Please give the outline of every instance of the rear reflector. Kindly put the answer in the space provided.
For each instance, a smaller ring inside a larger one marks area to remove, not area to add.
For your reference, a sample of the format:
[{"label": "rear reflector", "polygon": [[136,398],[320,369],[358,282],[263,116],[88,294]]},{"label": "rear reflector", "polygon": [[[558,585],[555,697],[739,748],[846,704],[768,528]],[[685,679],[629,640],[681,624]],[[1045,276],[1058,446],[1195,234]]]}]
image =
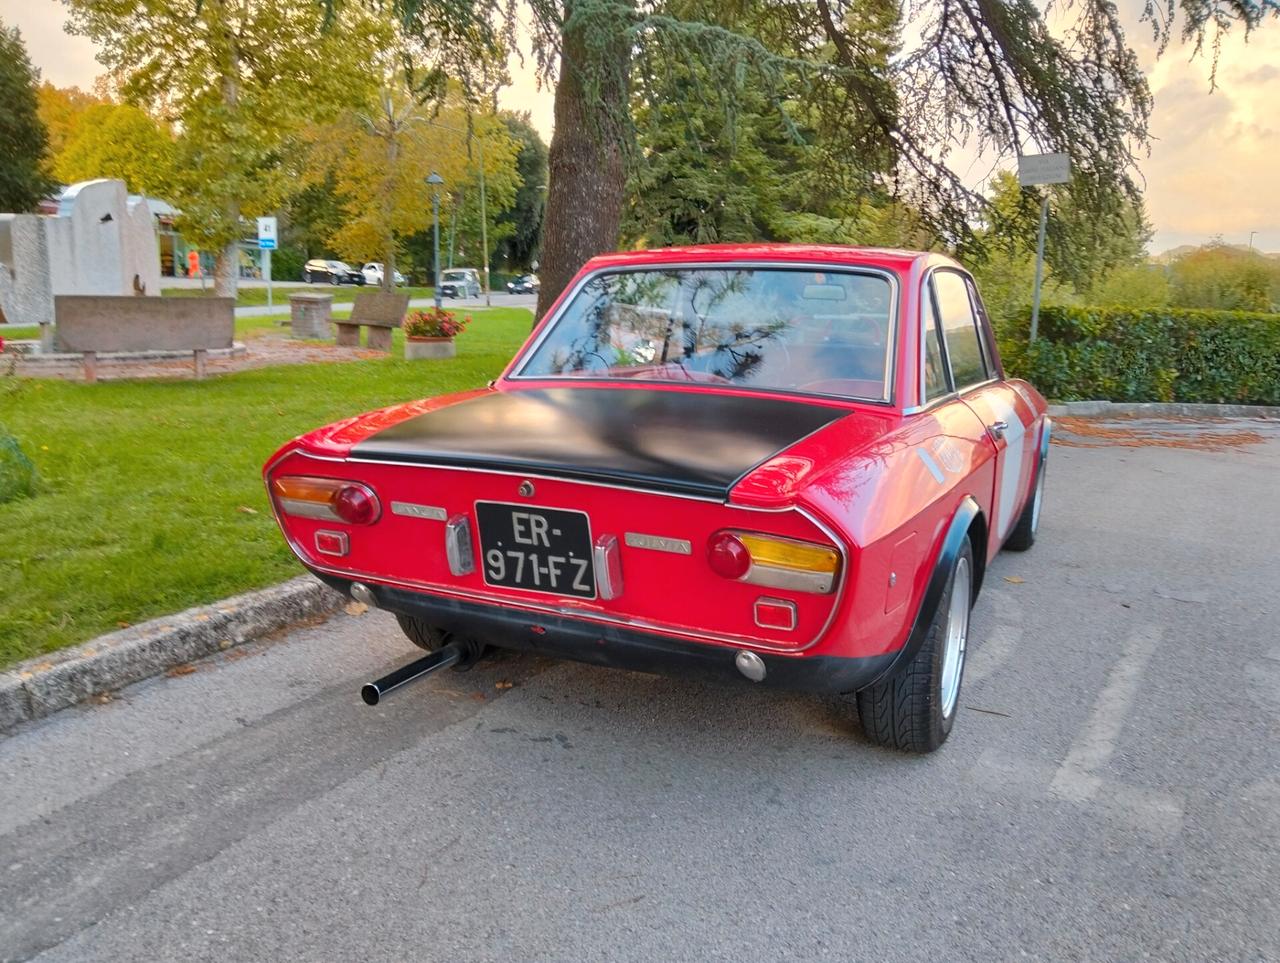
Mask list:
[{"label": "rear reflector", "polygon": [[780,599],[765,597],[759,597],[754,604],[754,614],[755,622],[759,627],[787,630],[794,630],[797,623],[797,608],[794,602]]},{"label": "rear reflector", "polygon": [[284,476],[272,480],[271,490],[281,510],[288,515],[359,525],[367,525],[377,521],[381,513],[380,504],[375,493],[367,485],[346,480],[304,476]]},{"label": "rear reflector", "polygon": [[318,553],[334,556],[344,556],[348,554],[349,548],[348,536],[345,532],[325,531],[316,531],[315,536],[315,546]]},{"label": "rear reflector", "polygon": [[778,588],[824,594],[833,592],[840,565],[840,554],[834,547],[777,536],[728,530],[715,533],[707,543],[707,561],[713,571],[725,578]]}]

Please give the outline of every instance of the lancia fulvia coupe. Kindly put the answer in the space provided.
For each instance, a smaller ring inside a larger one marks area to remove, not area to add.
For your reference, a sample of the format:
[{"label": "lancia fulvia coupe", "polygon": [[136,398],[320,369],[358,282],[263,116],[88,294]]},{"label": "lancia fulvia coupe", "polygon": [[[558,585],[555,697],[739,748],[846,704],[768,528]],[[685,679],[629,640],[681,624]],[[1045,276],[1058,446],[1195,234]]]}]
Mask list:
[{"label": "lancia fulvia coupe", "polygon": [[600,256],[585,265],[500,377],[481,390],[409,402],[344,420],[292,440],[270,458],[263,473],[277,519],[291,550],[308,569],[342,593],[395,614],[408,639],[429,653],[363,689],[365,702],[446,665],[467,665],[492,646],[522,649],[604,666],[848,695],[870,740],[906,751],[931,751],[948,737],[956,716],[974,600],[995,554],[1032,546],[1040,517],[1050,430],[1045,401],[1029,383],[1005,376],[986,312],[971,276],[940,254],[829,246],[737,245],[662,249]]}]

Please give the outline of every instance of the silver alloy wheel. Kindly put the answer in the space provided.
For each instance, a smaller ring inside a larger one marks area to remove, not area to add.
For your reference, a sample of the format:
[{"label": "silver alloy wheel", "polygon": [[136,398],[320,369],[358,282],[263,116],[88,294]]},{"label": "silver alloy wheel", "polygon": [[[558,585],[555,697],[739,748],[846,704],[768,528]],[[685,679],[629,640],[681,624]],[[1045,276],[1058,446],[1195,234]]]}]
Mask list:
[{"label": "silver alloy wheel", "polygon": [[1042,463],[1039,469],[1037,478],[1036,487],[1033,497],[1033,501],[1031,527],[1032,535],[1038,531],[1038,525],[1043,498],[1043,493],[1045,474],[1045,465]]},{"label": "silver alloy wheel", "polygon": [[962,557],[958,560],[954,574],[947,622],[945,633],[940,682],[941,705],[943,718],[948,718],[953,714],[958,697],[967,641],[971,596],[971,575],[969,559]]}]

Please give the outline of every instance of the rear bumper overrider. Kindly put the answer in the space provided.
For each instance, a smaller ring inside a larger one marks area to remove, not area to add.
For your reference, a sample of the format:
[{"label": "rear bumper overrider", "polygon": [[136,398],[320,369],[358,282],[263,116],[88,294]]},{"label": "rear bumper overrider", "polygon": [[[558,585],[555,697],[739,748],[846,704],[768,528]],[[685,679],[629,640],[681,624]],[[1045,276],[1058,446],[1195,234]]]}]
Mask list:
[{"label": "rear bumper overrider", "polygon": [[[762,683],[748,681],[734,662],[742,650],[728,645],[692,642],[616,625],[599,623],[559,615],[516,610],[365,582],[369,594],[361,593],[380,608],[420,618],[432,625],[502,647],[608,667],[690,678],[717,679],[747,685],[761,684],[784,689],[823,693],[852,693],[876,680],[893,662],[897,653],[859,658],[757,652],[766,669]],[[352,579],[315,572],[325,583],[345,594],[351,594]]]}]

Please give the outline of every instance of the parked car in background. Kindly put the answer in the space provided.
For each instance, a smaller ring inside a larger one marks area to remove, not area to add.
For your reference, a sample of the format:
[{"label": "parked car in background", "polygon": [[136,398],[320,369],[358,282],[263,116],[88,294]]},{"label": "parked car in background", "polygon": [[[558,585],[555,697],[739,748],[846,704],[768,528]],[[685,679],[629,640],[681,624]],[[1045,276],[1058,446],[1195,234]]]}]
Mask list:
[{"label": "parked car in background", "polygon": [[303,272],[303,280],[308,283],[325,282],[338,285],[345,284],[353,284],[361,286],[367,284],[365,275],[344,262],[335,260],[313,259],[306,262]]},{"label": "parked car in background", "polygon": [[[384,268],[382,263],[378,262],[369,262],[362,267],[361,272],[364,276],[367,283],[371,285],[382,285],[384,276]],[[394,284],[398,286],[405,285],[407,282],[405,277],[397,270],[394,275]]]},{"label": "parked car in background", "polygon": [[468,268],[447,269],[441,273],[440,293],[442,297],[456,298],[479,297],[481,290],[479,273],[474,269]]},{"label": "parked car in background", "polygon": [[537,276],[533,274],[526,274],[520,276],[509,282],[506,285],[508,293],[515,294],[536,294],[540,286],[540,282]]},{"label": "parked car in background", "polygon": [[395,614],[411,642],[454,661],[478,658],[486,644],[619,667],[845,695],[854,704],[868,739],[902,750],[927,753],[945,741],[957,717],[973,603],[999,550],[1031,548],[1040,521],[1050,430],[1046,401],[1028,382],[1006,376],[977,286],[961,265],[941,254],[811,245],[727,245],[625,252],[589,260],[502,375],[485,389],[415,401],[339,422],[288,442],[268,462],[263,473],[284,538],[303,564],[335,589]]}]

